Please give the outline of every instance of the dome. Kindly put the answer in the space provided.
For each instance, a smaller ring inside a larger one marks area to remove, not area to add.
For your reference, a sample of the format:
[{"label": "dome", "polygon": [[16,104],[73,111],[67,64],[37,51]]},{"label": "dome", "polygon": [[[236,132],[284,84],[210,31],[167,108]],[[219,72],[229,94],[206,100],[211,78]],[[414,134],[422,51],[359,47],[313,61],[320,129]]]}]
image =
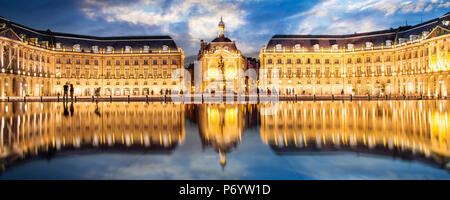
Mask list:
[{"label": "dome", "polygon": [[213,40],[211,41],[214,42],[232,42],[229,38],[225,37],[218,37]]}]

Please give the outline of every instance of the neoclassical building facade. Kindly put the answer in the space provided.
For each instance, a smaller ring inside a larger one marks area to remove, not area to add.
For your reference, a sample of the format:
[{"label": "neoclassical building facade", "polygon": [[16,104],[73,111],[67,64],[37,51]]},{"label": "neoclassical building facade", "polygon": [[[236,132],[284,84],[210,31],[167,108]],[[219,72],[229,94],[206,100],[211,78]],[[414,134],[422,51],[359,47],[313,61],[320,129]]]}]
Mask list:
[{"label": "neoclassical building facade", "polygon": [[365,95],[413,95],[446,96],[450,95],[450,33],[449,28],[450,12],[440,17],[417,25],[401,27],[393,29],[364,33],[358,33],[346,35],[274,35],[266,46],[260,50],[259,90],[265,92],[276,91],[280,94],[289,95],[313,94],[318,95],[344,94]]},{"label": "neoclassical building facade", "polygon": [[218,26],[219,29],[218,36],[209,43],[205,42],[201,39],[201,47],[198,54],[198,60],[201,65],[201,69],[197,70],[194,70],[194,73],[201,73],[202,79],[201,92],[206,93],[233,93],[245,89],[241,87],[246,79],[240,78],[243,74],[246,67],[246,60],[243,56],[240,50],[237,49],[235,41],[231,41],[228,37],[225,36],[225,23],[221,20]]},{"label": "neoclassical building facade", "polygon": [[182,89],[181,78],[172,78],[175,71],[183,69],[184,63],[184,54],[182,49],[178,48],[171,36],[141,36],[119,37],[102,37],[88,36],[37,30],[20,25],[0,17],[0,70],[1,84],[0,93],[1,97],[10,96],[55,96],[62,93],[64,83],[73,84],[75,95],[80,96],[93,96],[96,89],[100,89],[100,95],[110,95],[114,96],[127,95],[138,95],[165,94],[171,91],[176,93]]}]

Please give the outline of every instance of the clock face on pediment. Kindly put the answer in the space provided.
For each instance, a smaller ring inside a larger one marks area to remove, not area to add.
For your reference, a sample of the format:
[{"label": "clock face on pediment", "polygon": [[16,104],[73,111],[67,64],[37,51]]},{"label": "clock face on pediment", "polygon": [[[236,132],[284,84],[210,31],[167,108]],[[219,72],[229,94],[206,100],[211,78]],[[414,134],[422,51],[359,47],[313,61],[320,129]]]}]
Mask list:
[{"label": "clock face on pediment", "polygon": [[209,56],[217,57],[221,57],[219,56],[226,57],[234,57],[238,55],[236,54],[224,49],[217,49]]}]

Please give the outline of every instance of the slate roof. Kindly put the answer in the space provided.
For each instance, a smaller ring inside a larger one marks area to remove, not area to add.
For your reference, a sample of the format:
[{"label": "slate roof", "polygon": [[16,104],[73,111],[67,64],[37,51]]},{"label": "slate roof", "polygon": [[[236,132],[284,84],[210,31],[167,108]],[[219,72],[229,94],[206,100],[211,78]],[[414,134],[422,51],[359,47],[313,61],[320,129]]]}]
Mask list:
[{"label": "slate roof", "polygon": [[320,49],[321,48],[329,49],[334,44],[338,44],[339,48],[343,47],[347,48],[347,44],[353,44],[353,48],[364,48],[367,41],[368,42],[372,42],[374,47],[379,46],[386,45],[386,40],[391,40],[393,44],[399,42],[400,38],[404,38],[409,41],[409,35],[416,35],[420,37],[424,31],[429,31],[429,32],[437,26],[440,26],[449,29],[449,26],[442,23],[445,20],[450,20],[450,11],[440,17],[412,26],[402,26],[395,29],[392,29],[371,32],[340,35],[274,35],[268,43],[266,49],[273,49],[277,44],[281,44],[285,49],[294,48],[295,44],[299,44],[306,49],[312,49],[314,44],[319,44]]},{"label": "slate roof", "polygon": [[161,50],[163,45],[167,45],[170,51],[177,51],[178,48],[174,40],[169,36],[130,36],[108,37],[103,37],[83,35],[65,33],[53,32],[49,30],[45,31],[33,29],[16,23],[0,16],[0,24],[5,23],[7,28],[11,28],[18,35],[25,34],[27,38],[38,38],[38,42],[43,41],[48,41],[50,46],[54,47],[57,43],[61,43],[62,46],[67,49],[72,49],[73,45],[78,44],[82,47],[80,48],[86,52],[90,52],[93,46],[98,46],[98,48],[105,48],[108,46],[112,46],[116,50],[120,50],[126,46],[131,46],[134,50],[138,50],[142,48],[146,45],[150,48],[151,51],[157,51]]}]

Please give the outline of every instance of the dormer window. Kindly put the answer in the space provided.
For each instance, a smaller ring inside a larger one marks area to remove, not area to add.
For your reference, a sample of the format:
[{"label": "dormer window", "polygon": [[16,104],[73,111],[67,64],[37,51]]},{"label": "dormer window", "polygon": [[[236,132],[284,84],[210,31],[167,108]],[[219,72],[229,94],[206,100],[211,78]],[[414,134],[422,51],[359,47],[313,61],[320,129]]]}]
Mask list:
[{"label": "dormer window", "polygon": [[276,50],[277,52],[281,52],[282,50],[282,45],[281,44],[277,44],[276,46]]},{"label": "dormer window", "polygon": [[347,44],[347,49],[349,50],[353,50],[354,46],[353,44]]},{"label": "dormer window", "polygon": [[301,49],[301,45],[300,44],[296,44],[294,48],[295,48],[295,51],[300,51]]},{"label": "dormer window", "polygon": [[106,51],[106,53],[111,54],[113,52],[114,48],[111,46],[107,46]]},{"label": "dormer window", "polygon": [[81,52],[81,46],[79,44],[75,44],[74,46],[73,44],[73,51],[76,52]]},{"label": "dormer window", "polygon": [[45,48],[48,47],[48,41],[41,41],[40,44],[40,46]]},{"label": "dormer window", "polygon": [[410,41],[413,41],[419,38],[418,37],[417,35],[410,35],[409,38]]},{"label": "dormer window", "polygon": [[162,48],[163,53],[164,52],[168,52],[168,46],[167,45],[163,45]]},{"label": "dormer window", "polygon": [[61,43],[56,43],[55,47],[56,49],[57,50],[61,50],[62,48]]},{"label": "dormer window", "polygon": [[386,47],[389,48],[392,46],[392,41],[390,40],[386,40]]},{"label": "dormer window", "polygon": [[334,44],[331,46],[333,51],[338,51],[338,44]]},{"label": "dormer window", "polygon": [[399,43],[402,44],[407,42],[407,39],[405,38],[399,38]]},{"label": "dormer window", "polygon": [[143,53],[149,53],[149,48],[150,50],[149,46],[145,45],[143,48]]},{"label": "dormer window", "polygon": [[99,50],[98,46],[92,46],[92,52],[94,53],[98,53],[99,51]]},{"label": "dormer window", "polygon": [[429,31],[423,31],[422,33],[422,37],[426,37],[429,33]]},{"label": "dormer window", "polygon": [[125,46],[125,51],[123,52],[127,53],[131,53],[131,46]]},{"label": "dormer window", "polygon": [[366,49],[369,49],[373,47],[373,43],[371,42],[367,42],[365,43]]},{"label": "dormer window", "polygon": [[443,25],[448,26],[449,26],[450,22],[449,20],[443,20],[442,23]]},{"label": "dormer window", "polygon": [[314,52],[315,51],[320,51],[320,47],[319,44],[317,44],[313,45]]}]

